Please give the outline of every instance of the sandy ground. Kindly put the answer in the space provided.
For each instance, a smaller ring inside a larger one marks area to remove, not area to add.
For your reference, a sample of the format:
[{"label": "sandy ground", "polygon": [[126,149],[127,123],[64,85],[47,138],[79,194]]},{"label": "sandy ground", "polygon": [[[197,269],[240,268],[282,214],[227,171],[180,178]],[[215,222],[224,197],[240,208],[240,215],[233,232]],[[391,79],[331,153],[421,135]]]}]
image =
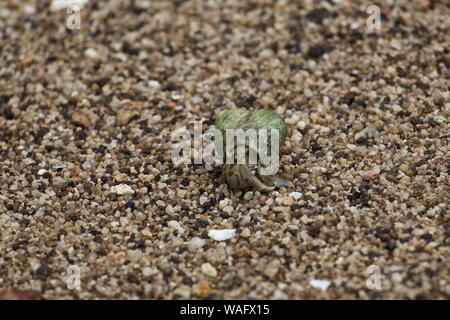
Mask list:
[{"label": "sandy ground", "polygon": [[[372,1],[241,1],[90,1],[81,8],[81,29],[68,30],[66,20],[74,21],[65,10],[50,11],[50,1],[6,1],[0,1],[0,296],[19,294],[41,298],[268,298],[272,299],[325,298],[450,298],[449,135],[450,10],[448,1],[381,1],[381,30],[368,31],[366,9]],[[289,125],[288,137],[282,149],[281,174],[295,185],[272,192],[232,191],[221,181],[221,167],[201,165],[174,166],[171,159],[171,132],[183,127],[193,130],[194,121],[202,120],[205,131],[213,124],[217,111],[237,107],[275,110]],[[236,229],[235,236],[223,242],[208,237],[209,229]],[[81,283],[77,290],[77,272]]]}]

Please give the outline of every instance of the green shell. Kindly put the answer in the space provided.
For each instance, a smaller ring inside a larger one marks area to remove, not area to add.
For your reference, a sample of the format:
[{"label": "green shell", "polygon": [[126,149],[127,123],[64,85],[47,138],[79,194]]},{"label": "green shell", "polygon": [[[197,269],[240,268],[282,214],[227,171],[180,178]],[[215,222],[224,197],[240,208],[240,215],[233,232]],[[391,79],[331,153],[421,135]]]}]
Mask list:
[{"label": "green shell", "polygon": [[253,128],[262,128],[278,130],[281,142],[284,142],[287,132],[287,126],[283,119],[276,113],[272,111],[263,109],[254,111],[250,111],[242,108],[236,108],[238,109],[224,110],[219,112],[216,118],[215,126],[224,134],[227,129],[236,129],[240,128],[244,129]]}]

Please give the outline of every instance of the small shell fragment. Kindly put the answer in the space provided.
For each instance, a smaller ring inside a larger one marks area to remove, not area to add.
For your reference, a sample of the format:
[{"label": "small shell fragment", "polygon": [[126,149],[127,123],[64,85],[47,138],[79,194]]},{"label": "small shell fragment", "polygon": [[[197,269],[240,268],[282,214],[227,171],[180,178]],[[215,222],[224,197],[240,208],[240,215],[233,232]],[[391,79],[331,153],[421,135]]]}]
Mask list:
[{"label": "small shell fragment", "polygon": [[309,281],[309,285],[315,288],[318,288],[322,290],[322,291],[326,291],[331,284],[331,281],[328,280],[312,279]]},{"label": "small shell fragment", "polygon": [[220,230],[212,229],[214,230],[209,230],[208,235],[211,238],[217,241],[224,241],[232,238],[235,236],[236,230],[234,229],[224,229]]},{"label": "small shell fragment", "polygon": [[53,0],[51,4],[50,9],[52,11],[56,11],[70,7],[74,6],[82,8],[81,7],[88,3],[88,0]]}]

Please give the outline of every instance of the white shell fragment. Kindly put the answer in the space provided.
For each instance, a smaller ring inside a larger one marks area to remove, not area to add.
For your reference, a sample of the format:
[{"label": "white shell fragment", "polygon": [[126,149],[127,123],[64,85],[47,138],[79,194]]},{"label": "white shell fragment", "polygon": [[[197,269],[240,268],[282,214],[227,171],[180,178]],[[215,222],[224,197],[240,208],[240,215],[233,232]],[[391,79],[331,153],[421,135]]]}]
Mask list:
[{"label": "white shell fragment", "polygon": [[326,280],[313,279],[309,281],[310,286],[321,289],[322,291],[326,291],[331,284],[331,281],[327,280]]},{"label": "white shell fragment", "polygon": [[209,230],[208,235],[211,238],[217,241],[224,241],[232,238],[235,236],[236,230],[234,229],[226,229],[218,230],[212,229],[214,230]]},{"label": "white shell fragment", "polygon": [[53,0],[50,8],[53,11],[57,11],[62,9],[66,9],[67,7],[76,6],[81,8],[82,7],[89,1],[87,0]]}]

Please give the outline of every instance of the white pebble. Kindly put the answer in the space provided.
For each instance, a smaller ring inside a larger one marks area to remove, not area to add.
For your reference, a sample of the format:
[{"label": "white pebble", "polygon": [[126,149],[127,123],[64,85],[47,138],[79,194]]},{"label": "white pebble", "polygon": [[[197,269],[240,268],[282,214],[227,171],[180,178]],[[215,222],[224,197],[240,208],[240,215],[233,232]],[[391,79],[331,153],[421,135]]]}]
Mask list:
[{"label": "white pebble", "polygon": [[186,285],[183,285],[177,288],[173,291],[174,296],[178,296],[183,299],[189,299],[191,296],[191,289],[190,287]]},{"label": "white pebble", "polygon": [[228,199],[222,199],[224,200],[220,200],[219,203],[219,209],[224,209],[228,204]]},{"label": "white pebble", "polygon": [[181,225],[178,221],[172,220],[170,221],[169,221],[167,225],[172,229],[177,230],[180,234],[184,233],[184,231]]},{"label": "white pebble", "polygon": [[40,267],[40,264],[38,263],[31,263],[31,265],[30,265],[32,270],[35,271]]},{"label": "white pebble", "polygon": [[229,206],[227,206],[223,208],[223,211],[228,214],[231,214],[233,211],[233,207]]},{"label": "white pebble", "polygon": [[112,108],[116,108],[120,106],[121,102],[116,96],[113,96],[112,100],[111,101],[110,105]]},{"label": "white pebble", "polygon": [[165,210],[167,214],[172,215],[176,213],[176,209],[171,205],[169,205],[165,208],[167,209]]},{"label": "white pebble", "polygon": [[55,165],[54,163],[53,169],[57,170],[60,169],[64,169],[65,167],[65,165],[61,163],[56,163]]},{"label": "white pebble", "polygon": [[298,200],[302,198],[302,194],[299,192],[292,192],[288,195],[291,197],[295,200]]},{"label": "white pebble", "polygon": [[224,241],[233,238],[235,235],[236,230],[234,229],[224,229],[220,230],[212,229],[214,230],[209,230],[208,235],[211,238],[217,241]]},{"label": "white pebble", "polygon": [[35,14],[36,10],[36,7],[33,5],[26,5],[24,8],[24,10],[27,15],[31,15]]},{"label": "white pebble", "polygon": [[249,228],[246,227],[242,230],[241,235],[242,237],[247,238],[251,236],[251,232]]},{"label": "white pebble", "polygon": [[201,269],[202,273],[208,276],[212,277],[216,277],[217,275],[217,270],[209,263],[204,263],[203,265],[202,263]]},{"label": "white pebble", "polygon": [[40,176],[41,176],[48,172],[48,171],[44,169],[40,169],[37,174]]},{"label": "white pebble", "polygon": [[331,284],[331,281],[327,280],[323,280],[313,279],[309,281],[310,286],[321,289],[322,291],[326,291]]},{"label": "white pebble", "polygon": [[88,1],[89,0],[53,0],[50,8],[52,11],[56,11],[67,8],[68,7],[74,6],[82,8]]},{"label": "white pebble", "polygon": [[170,220],[172,221],[169,221],[167,225],[171,228],[174,229],[179,229],[181,227],[179,222],[174,220]]},{"label": "white pebble", "polygon": [[187,244],[188,248],[192,250],[203,247],[206,241],[198,237],[193,237]]},{"label": "white pebble", "polygon": [[199,200],[200,205],[201,205],[205,204],[208,200],[208,198],[204,196],[201,196]]},{"label": "white pebble", "polygon": [[88,160],[87,160],[83,162],[82,167],[83,169],[87,169],[92,168],[92,163]]},{"label": "white pebble", "polygon": [[126,217],[122,217],[118,220],[120,221],[120,225],[123,227],[127,225],[129,221],[128,220]]},{"label": "white pebble", "polygon": [[129,186],[126,184],[118,184],[120,185],[112,186],[110,190],[110,191],[119,195],[123,195],[134,194],[134,190]]},{"label": "white pebble", "polygon": [[297,124],[297,128],[301,130],[304,130],[306,126],[306,122],[304,121],[299,121]]},{"label": "white pebble", "polygon": [[145,277],[154,275],[158,273],[158,271],[157,270],[150,267],[144,267],[142,270],[142,272]]},{"label": "white pebble", "polygon": [[157,123],[162,120],[162,117],[161,116],[157,114],[158,115],[153,115],[151,121],[153,124]]},{"label": "white pebble", "polygon": [[392,39],[390,44],[393,49],[400,51],[402,49],[401,45],[399,41],[395,39]]},{"label": "white pebble", "polygon": [[154,80],[150,80],[149,82],[148,80],[148,86],[152,88],[156,88],[160,87],[160,83],[158,81]]},{"label": "white pebble", "polygon": [[84,55],[89,58],[93,58],[93,59],[98,57],[98,54],[96,50],[92,48],[89,48],[84,51]]},{"label": "white pebble", "polygon": [[120,226],[120,223],[116,221],[112,221],[114,222],[111,222],[111,226],[114,228],[116,228]]},{"label": "white pebble", "polygon": [[295,130],[292,136],[292,138],[291,138],[294,143],[298,145],[299,144],[300,144],[303,138],[303,135],[299,132],[296,130]]},{"label": "white pebble", "polygon": [[293,114],[290,118],[288,118],[285,120],[286,124],[291,125],[293,125],[298,122],[300,118],[297,114]]},{"label": "white pebble", "polygon": [[171,99],[174,100],[179,100],[183,98],[183,95],[178,92],[175,91],[171,93]]}]

